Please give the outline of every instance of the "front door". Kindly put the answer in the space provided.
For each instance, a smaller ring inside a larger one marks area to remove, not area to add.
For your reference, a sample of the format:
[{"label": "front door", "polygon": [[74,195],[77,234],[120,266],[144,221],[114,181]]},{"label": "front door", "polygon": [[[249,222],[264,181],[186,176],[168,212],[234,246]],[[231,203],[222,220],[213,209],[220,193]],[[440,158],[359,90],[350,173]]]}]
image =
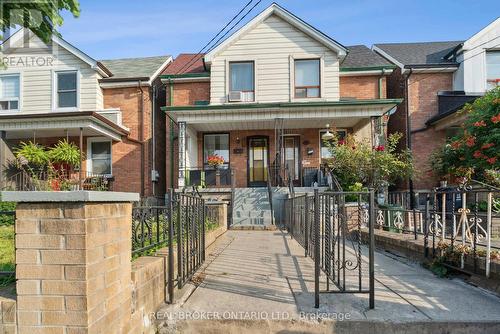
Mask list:
[{"label": "front door", "polygon": [[288,166],[294,185],[299,186],[300,184],[300,137],[296,136],[284,136],[284,152],[285,166]]},{"label": "front door", "polygon": [[262,187],[266,186],[267,179],[268,155],[268,137],[252,137],[248,139],[248,185],[251,187]]}]

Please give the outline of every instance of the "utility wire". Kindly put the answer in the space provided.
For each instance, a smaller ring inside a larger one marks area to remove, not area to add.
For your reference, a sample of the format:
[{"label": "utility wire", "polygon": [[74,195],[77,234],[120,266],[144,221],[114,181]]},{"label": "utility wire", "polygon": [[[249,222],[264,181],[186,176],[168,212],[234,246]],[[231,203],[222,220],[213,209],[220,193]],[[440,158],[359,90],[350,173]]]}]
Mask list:
[{"label": "utility wire", "polygon": [[255,0],[250,0],[229,22],[207,43],[199,50],[197,54],[192,57],[185,65],[178,70],[175,74],[183,73],[185,71],[198,60],[197,58],[201,55],[206,48],[210,46],[215,39],[221,34],[222,34],[227,27],[249,6],[251,5],[251,3]]}]

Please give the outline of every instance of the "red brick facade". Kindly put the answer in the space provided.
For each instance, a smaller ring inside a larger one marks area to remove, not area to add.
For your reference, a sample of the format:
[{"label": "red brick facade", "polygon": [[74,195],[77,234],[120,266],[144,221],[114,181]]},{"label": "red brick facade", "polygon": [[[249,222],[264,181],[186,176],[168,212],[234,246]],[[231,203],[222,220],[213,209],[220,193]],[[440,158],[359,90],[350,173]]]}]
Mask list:
[{"label": "red brick facade", "polygon": [[[386,78],[382,76],[381,88],[379,82],[380,76],[340,76],[340,97],[343,98],[370,99],[386,98]],[[380,97],[380,91],[382,94]]]},{"label": "red brick facade", "polygon": [[[408,94],[409,112],[411,128],[411,145],[417,177],[413,180],[415,189],[428,189],[437,186],[439,180],[433,175],[430,164],[429,158],[432,152],[444,144],[446,139],[445,131],[438,131],[431,127],[427,127],[425,123],[432,117],[438,114],[438,98],[437,94],[439,91],[452,90],[452,83],[453,73],[441,72],[439,73],[414,73],[410,75],[408,82]],[[398,108],[396,113],[391,116],[388,127],[390,133],[397,132],[406,133],[406,104],[402,103]],[[404,97],[404,84],[405,80],[398,69],[389,77],[388,84],[388,95],[390,98],[394,97]]]},{"label": "red brick facade", "polygon": [[155,148],[156,158],[155,168],[159,171],[160,180],[154,183],[151,179],[151,172],[153,168],[152,117],[152,88],[144,86],[140,89],[136,87],[114,88],[103,89],[104,103],[104,108],[119,108],[122,113],[122,124],[131,130],[129,136],[113,144],[112,151],[113,175],[115,179],[115,191],[140,192],[143,197],[156,196],[163,196],[165,192],[165,181],[163,177],[165,165],[165,140],[163,133],[165,126],[165,120],[164,116],[157,106],[155,113],[155,127],[156,139]]}]

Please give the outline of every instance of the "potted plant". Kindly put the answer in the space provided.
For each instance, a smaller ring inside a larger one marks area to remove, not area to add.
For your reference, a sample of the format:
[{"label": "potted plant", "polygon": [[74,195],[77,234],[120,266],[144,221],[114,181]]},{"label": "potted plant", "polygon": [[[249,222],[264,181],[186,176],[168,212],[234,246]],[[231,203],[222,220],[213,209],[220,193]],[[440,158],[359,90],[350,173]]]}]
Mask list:
[{"label": "potted plant", "polygon": [[78,147],[73,143],[69,142],[65,139],[59,141],[56,145],[48,150],[48,156],[53,165],[56,170],[63,171],[68,171],[75,167],[78,167],[80,164],[80,151]]},{"label": "potted plant", "polygon": [[224,158],[216,154],[215,154],[207,157],[207,164],[215,169],[220,169],[218,168],[225,163]]}]

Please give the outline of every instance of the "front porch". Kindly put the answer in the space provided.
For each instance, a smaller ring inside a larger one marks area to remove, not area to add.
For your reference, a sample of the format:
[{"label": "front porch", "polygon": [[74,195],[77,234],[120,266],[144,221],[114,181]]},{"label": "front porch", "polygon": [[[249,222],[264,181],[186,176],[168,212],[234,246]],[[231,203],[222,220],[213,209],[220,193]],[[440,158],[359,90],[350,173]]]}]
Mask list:
[{"label": "front porch", "polygon": [[[275,185],[280,185],[279,179],[290,178],[295,186],[308,187],[323,184],[321,168],[331,155],[322,137],[326,132],[335,133],[341,139],[347,135],[353,135],[359,140],[369,141],[373,146],[383,143],[386,133],[385,128],[387,116],[399,101],[385,100],[371,100],[367,101],[348,101],[316,103],[292,103],[272,105],[232,105],[177,107],[168,107],[168,111],[179,124],[178,157],[179,174],[178,179],[178,187],[191,186],[225,188],[266,187],[268,179]],[[224,164],[216,170],[206,162],[212,154],[224,158]]]},{"label": "front porch", "polygon": [[[122,137],[128,134],[128,129],[122,126],[120,121],[121,115],[119,110],[108,110],[102,113],[94,112],[70,112],[10,115],[0,115],[0,131],[1,135],[0,154],[1,173],[0,178],[0,189],[6,190],[29,191],[58,190],[113,190],[112,153],[113,143],[120,142]],[[56,145],[62,139],[77,147],[80,153],[79,164],[58,163],[45,166],[22,166],[17,163],[15,157],[15,149],[22,143],[33,142],[47,149]]]}]

